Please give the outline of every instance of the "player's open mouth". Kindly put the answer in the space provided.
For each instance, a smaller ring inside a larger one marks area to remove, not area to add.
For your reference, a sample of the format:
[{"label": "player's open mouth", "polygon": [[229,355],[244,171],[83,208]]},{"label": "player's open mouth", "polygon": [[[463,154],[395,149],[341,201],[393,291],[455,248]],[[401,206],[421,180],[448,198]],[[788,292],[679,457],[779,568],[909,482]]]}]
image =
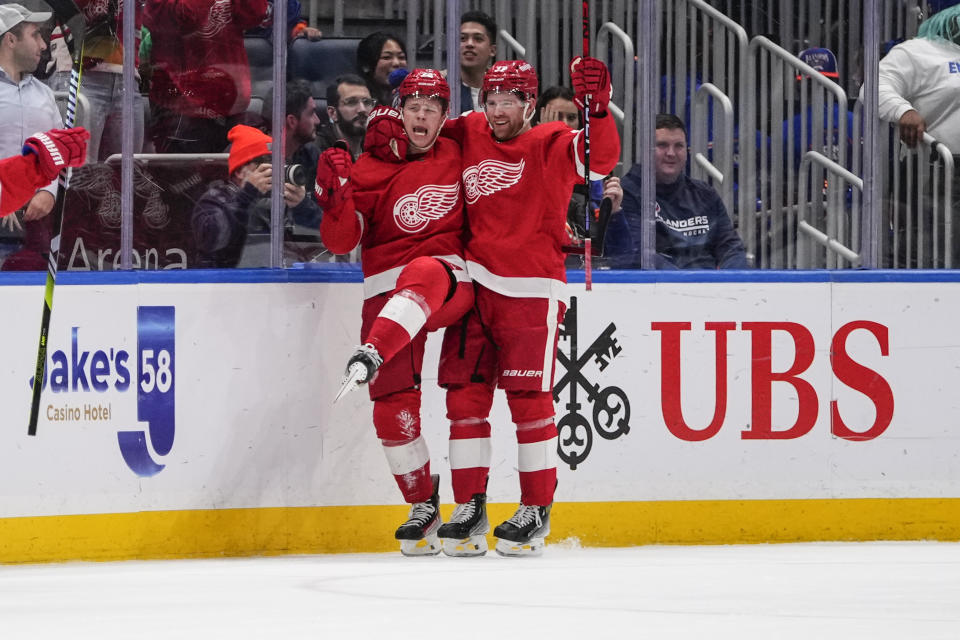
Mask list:
[{"label": "player's open mouth", "polygon": [[420,127],[414,126],[413,129],[413,133],[419,135],[426,135],[428,130],[424,127]]}]

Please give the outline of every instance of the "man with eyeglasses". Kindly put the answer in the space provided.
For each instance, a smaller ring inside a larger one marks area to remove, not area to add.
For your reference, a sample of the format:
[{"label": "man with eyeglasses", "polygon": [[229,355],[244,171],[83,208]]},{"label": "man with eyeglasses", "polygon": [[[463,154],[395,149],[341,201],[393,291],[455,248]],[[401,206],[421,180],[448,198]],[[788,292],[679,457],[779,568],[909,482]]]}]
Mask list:
[{"label": "man with eyeglasses", "polygon": [[[523,60],[497,62],[485,74],[480,97],[485,113],[473,112],[448,122],[443,133],[460,142],[462,150],[462,174],[469,232],[465,250],[468,272],[475,283],[476,306],[459,324],[447,330],[445,341],[459,343],[446,365],[452,370],[458,365],[471,374],[467,384],[447,384],[447,410],[451,425],[450,460],[457,511],[438,534],[444,543],[472,531],[467,525],[485,510],[487,480],[491,454],[489,414],[496,386],[505,390],[518,443],[518,466],[521,497],[517,513],[494,529],[499,554],[509,556],[539,555],[550,528],[550,512],[556,486],[557,431],[552,393],[559,325],[565,312],[565,256],[567,207],[575,183],[584,181],[584,133],[558,121],[531,127],[539,85],[534,68]],[[570,65],[576,105],[582,110],[589,97],[591,132],[591,179],[601,179],[616,166],[621,147],[614,120],[606,111],[612,92],[607,67],[598,59],[577,57]]]},{"label": "man with eyeglasses", "polygon": [[327,111],[330,121],[319,127],[317,134],[317,145],[322,151],[332,147],[339,140],[344,140],[348,145],[354,162],[363,150],[363,142],[369,114],[376,104],[364,80],[358,76],[351,74],[340,75],[327,89]]}]

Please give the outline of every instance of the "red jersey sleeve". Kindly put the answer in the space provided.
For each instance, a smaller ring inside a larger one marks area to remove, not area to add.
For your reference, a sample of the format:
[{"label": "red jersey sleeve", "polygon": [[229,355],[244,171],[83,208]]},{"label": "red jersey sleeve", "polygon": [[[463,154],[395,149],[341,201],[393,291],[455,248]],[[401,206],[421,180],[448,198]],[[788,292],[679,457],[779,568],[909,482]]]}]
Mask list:
[{"label": "red jersey sleeve", "polygon": [[170,25],[176,24],[184,29],[197,30],[206,23],[213,3],[209,0],[154,0],[146,4],[144,11],[144,18],[146,26],[152,30],[161,29],[164,34],[170,30]]},{"label": "red jersey sleeve", "polygon": [[359,157],[352,170],[350,180],[353,191],[352,196],[344,201],[341,207],[324,211],[321,221],[321,236],[328,249],[337,254],[349,253],[359,245],[374,222],[375,215],[381,199],[394,174],[404,165],[380,162],[365,152]]},{"label": "red jersey sleeve", "polygon": [[362,236],[363,226],[357,214],[353,196],[345,199],[340,207],[328,207],[323,210],[320,227],[321,238],[325,246],[335,254],[344,254],[348,253],[357,247]]},{"label": "red jersey sleeve", "polygon": [[260,26],[268,16],[268,0],[233,0],[232,4],[233,10],[233,21],[239,25],[244,30]]},{"label": "red jersey sleeve", "polygon": [[486,117],[482,114],[476,113],[472,113],[452,118],[447,119],[441,130],[440,136],[454,140],[458,145],[462,146],[463,140],[466,133],[466,126],[468,119],[477,115],[480,117]]},{"label": "red jersey sleeve", "polygon": [[[591,180],[603,180],[615,167],[620,158],[621,146],[620,139],[613,116],[609,113],[604,117],[592,116],[590,120],[590,164]],[[548,164],[561,162],[568,166],[572,163],[576,170],[576,175],[582,180],[584,176],[585,141],[582,130],[572,131],[573,139],[563,135],[554,136],[547,145],[547,154],[545,159]]]},{"label": "red jersey sleeve", "polygon": [[16,156],[8,159],[0,160],[0,215],[6,215],[21,208],[33,196],[37,189],[47,184],[46,179],[41,175],[35,155],[31,154],[23,156]]}]

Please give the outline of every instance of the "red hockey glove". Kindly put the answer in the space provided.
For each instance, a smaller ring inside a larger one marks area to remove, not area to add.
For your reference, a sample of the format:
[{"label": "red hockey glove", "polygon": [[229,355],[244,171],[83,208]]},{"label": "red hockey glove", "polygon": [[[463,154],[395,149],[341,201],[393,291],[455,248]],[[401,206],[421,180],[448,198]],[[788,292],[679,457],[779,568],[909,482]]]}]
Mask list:
[{"label": "red hockey glove", "polygon": [[319,158],[315,184],[315,194],[317,202],[324,210],[339,208],[352,194],[352,186],[349,181],[352,168],[352,158],[349,152],[337,147],[333,147],[324,151]]},{"label": "red hockey glove", "polygon": [[397,163],[405,161],[409,142],[403,124],[400,112],[393,108],[385,106],[381,106],[374,109],[370,114],[364,144],[364,150],[380,160]]},{"label": "red hockey glove", "polygon": [[608,104],[612,97],[612,88],[608,69],[602,61],[591,57],[582,57],[578,56],[570,62],[570,74],[575,93],[574,102],[583,111],[585,103],[585,98],[589,97],[590,115],[602,115],[606,113]]},{"label": "red hockey glove", "polygon": [[87,147],[87,141],[90,137],[88,131],[81,127],[69,129],[54,129],[44,133],[38,133],[26,140],[23,147],[23,154],[34,153],[37,157],[38,165],[41,172],[48,180],[53,180],[64,168],[81,166],[86,161]]}]

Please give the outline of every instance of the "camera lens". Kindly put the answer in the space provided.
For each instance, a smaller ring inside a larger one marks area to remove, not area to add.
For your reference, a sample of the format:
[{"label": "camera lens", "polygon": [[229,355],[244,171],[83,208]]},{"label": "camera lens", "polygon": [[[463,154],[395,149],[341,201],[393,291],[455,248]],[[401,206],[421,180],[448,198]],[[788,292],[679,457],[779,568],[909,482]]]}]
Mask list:
[{"label": "camera lens", "polygon": [[286,182],[299,186],[305,186],[307,181],[306,171],[304,170],[303,165],[295,164],[286,166],[284,175]]}]

